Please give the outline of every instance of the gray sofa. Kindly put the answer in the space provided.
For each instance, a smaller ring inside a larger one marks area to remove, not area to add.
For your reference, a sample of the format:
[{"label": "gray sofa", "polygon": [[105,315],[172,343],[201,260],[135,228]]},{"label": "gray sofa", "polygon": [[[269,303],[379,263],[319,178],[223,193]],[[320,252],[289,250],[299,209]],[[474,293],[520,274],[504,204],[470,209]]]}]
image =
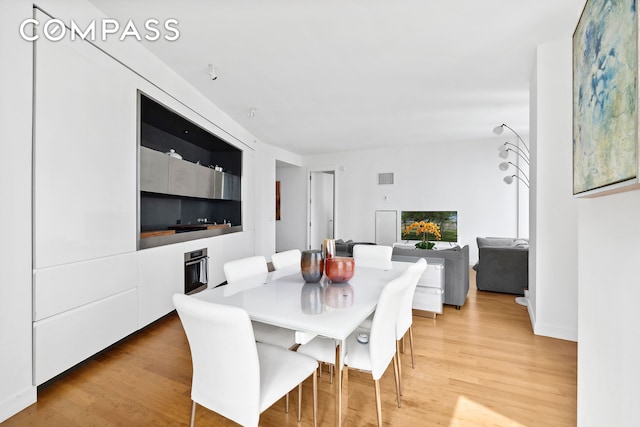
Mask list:
[{"label": "gray sofa", "polygon": [[476,272],[476,285],[478,290],[523,295],[528,286],[528,267],[529,243],[527,239],[507,238],[487,238],[477,237],[478,249],[478,263],[473,267]]},{"label": "gray sofa", "polygon": [[465,303],[469,287],[469,248],[466,244],[462,249],[458,246],[453,248],[440,250],[414,249],[393,248],[392,260],[397,261],[405,261],[414,262],[420,258],[425,258],[428,263],[430,259],[444,259],[445,263],[445,293],[444,304],[453,305],[458,309]]}]

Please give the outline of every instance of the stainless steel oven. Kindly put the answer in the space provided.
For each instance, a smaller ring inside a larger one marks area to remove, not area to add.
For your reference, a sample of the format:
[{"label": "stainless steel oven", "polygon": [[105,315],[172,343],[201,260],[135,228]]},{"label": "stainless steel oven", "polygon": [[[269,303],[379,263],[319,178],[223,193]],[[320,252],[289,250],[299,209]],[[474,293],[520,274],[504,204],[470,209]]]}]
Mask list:
[{"label": "stainless steel oven", "polygon": [[209,258],[207,254],[207,248],[202,249],[190,252],[184,254],[185,267],[184,268],[184,275],[185,281],[184,290],[185,294],[190,294],[198,292],[207,288],[208,278],[208,262]]}]

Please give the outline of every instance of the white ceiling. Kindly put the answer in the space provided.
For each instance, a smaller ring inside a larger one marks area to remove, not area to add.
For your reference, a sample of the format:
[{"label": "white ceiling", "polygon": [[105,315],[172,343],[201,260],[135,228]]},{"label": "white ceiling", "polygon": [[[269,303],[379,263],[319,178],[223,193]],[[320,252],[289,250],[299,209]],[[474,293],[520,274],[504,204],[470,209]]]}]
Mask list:
[{"label": "white ceiling", "polygon": [[[174,18],[179,21],[180,39],[174,42],[160,41],[145,43],[151,51],[263,142],[301,154],[447,141],[474,141],[497,137],[490,132],[496,124],[506,123],[524,135],[528,135],[529,85],[537,45],[571,35],[586,0],[368,0],[89,0],[109,17],[140,22],[152,17],[159,19]],[[214,63],[219,79],[209,79],[207,66]],[[255,117],[248,117],[252,108],[256,108]]]}]

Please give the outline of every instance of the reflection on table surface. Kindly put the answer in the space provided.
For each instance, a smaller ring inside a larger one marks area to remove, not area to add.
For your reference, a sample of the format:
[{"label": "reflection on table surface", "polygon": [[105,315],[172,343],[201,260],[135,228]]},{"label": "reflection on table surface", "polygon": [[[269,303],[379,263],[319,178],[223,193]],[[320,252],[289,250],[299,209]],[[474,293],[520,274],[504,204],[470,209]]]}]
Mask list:
[{"label": "reflection on table surface", "polygon": [[310,315],[316,315],[334,309],[340,309],[352,307],[354,299],[354,287],[349,283],[332,283],[323,278],[320,282],[314,283],[304,283],[300,292],[301,309],[303,313]]}]

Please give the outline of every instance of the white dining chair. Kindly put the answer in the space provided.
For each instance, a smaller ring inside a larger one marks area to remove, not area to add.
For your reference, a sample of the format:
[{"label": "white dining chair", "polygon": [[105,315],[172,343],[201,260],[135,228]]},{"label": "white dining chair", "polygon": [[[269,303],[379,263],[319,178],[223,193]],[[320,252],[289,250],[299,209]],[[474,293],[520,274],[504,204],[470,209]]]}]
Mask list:
[{"label": "white dining chair", "polygon": [[[422,258],[415,262],[415,267],[411,267],[411,283],[406,293],[403,298],[402,307],[399,313],[398,320],[396,324],[396,350],[398,359],[398,363],[400,388],[400,392],[402,395],[402,365],[400,355],[400,343],[402,342],[404,347],[404,337],[409,331],[409,337],[412,365],[415,369],[412,327],[413,313],[412,308],[415,291],[420,278],[426,269],[427,264],[426,259]],[[364,330],[370,330],[372,326],[373,315],[371,315],[358,327]]]},{"label": "white dining chair", "polygon": [[[361,245],[363,244],[353,246],[353,255],[356,266],[388,270],[392,268],[392,256],[393,248],[389,246],[377,245]],[[359,326],[363,328],[370,329],[373,320],[374,312]]]},{"label": "white dining chair", "polygon": [[[250,277],[269,273],[265,256],[253,256],[246,258],[230,261],[223,265],[223,270],[227,281],[229,285]],[[296,345],[295,338],[295,331],[270,325],[256,321],[252,321],[253,328],[256,341],[269,344],[275,345],[283,348],[290,349]]]},{"label": "white dining chair", "polygon": [[360,244],[353,247],[353,256],[356,267],[366,267],[384,269],[391,269],[392,265],[391,261],[393,248],[389,246],[379,245],[364,245]]},{"label": "white dining chair", "polygon": [[411,276],[410,283],[403,297],[401,306],[396,325],[396,351],[398,359],[399,380],[400,386],[400,392],[402,395],[402,365],[400,357],[400,341],[404,339],[405,335],[409,332],[409,337],[412,368],[415,368],[414,357],[413,335],[412,330],[413,313],[412,308],[415,291],[418,283],[427,266],[427,262],[424,258],[420,258],[411,268],[410,274]]},{"label": "white dining chair", "polygon": [[[411,283],[412,271],[415,267],[411,265],[402,275],[386,284],[380,295],[373,320],[372,327],[368,332],[368,343],[362,343],[358,341],[358,335],[366,330],[358,328],[346,339],[345,369],[351,368],[371,373],[374,383],[378,426],[382,426],[380,387],[379,381],[391,361],[394,363],[394,374],[396,385],[396,395],[398,407],[401,407],[399,376],[396,353],[396,323],[402,304],[402,299]],[[312,357],[321,361],[331,360],[332,354],[335,358],[335,341],[320,337],[316,337],[308,343],[299,347],[298,352]]]},{"label": "white dining chair", "polygon": [[300,422],[302,381],[313,376],[313,420],[316,427],[317,397],[317,361],[312,358],[274,346],[255,342],[248,313],[240,308],[216,304],[181,294],[175,294],[173,301],[187,336],[191,352],[193,370],[191,396],[192,402],[190,426],[195,426],[196,403],[244,426],[258,426],[260,414],[295,387],[299,389],[298,418]]},{"label": "white dining chair", "polygon": [[301,251],[298,249],[294,249],[276,253],[271,256],[271,261],[273,266],[275,270],[280,270],[286,268],[290,268],[297,267],[298,270],[301,269]]}]

